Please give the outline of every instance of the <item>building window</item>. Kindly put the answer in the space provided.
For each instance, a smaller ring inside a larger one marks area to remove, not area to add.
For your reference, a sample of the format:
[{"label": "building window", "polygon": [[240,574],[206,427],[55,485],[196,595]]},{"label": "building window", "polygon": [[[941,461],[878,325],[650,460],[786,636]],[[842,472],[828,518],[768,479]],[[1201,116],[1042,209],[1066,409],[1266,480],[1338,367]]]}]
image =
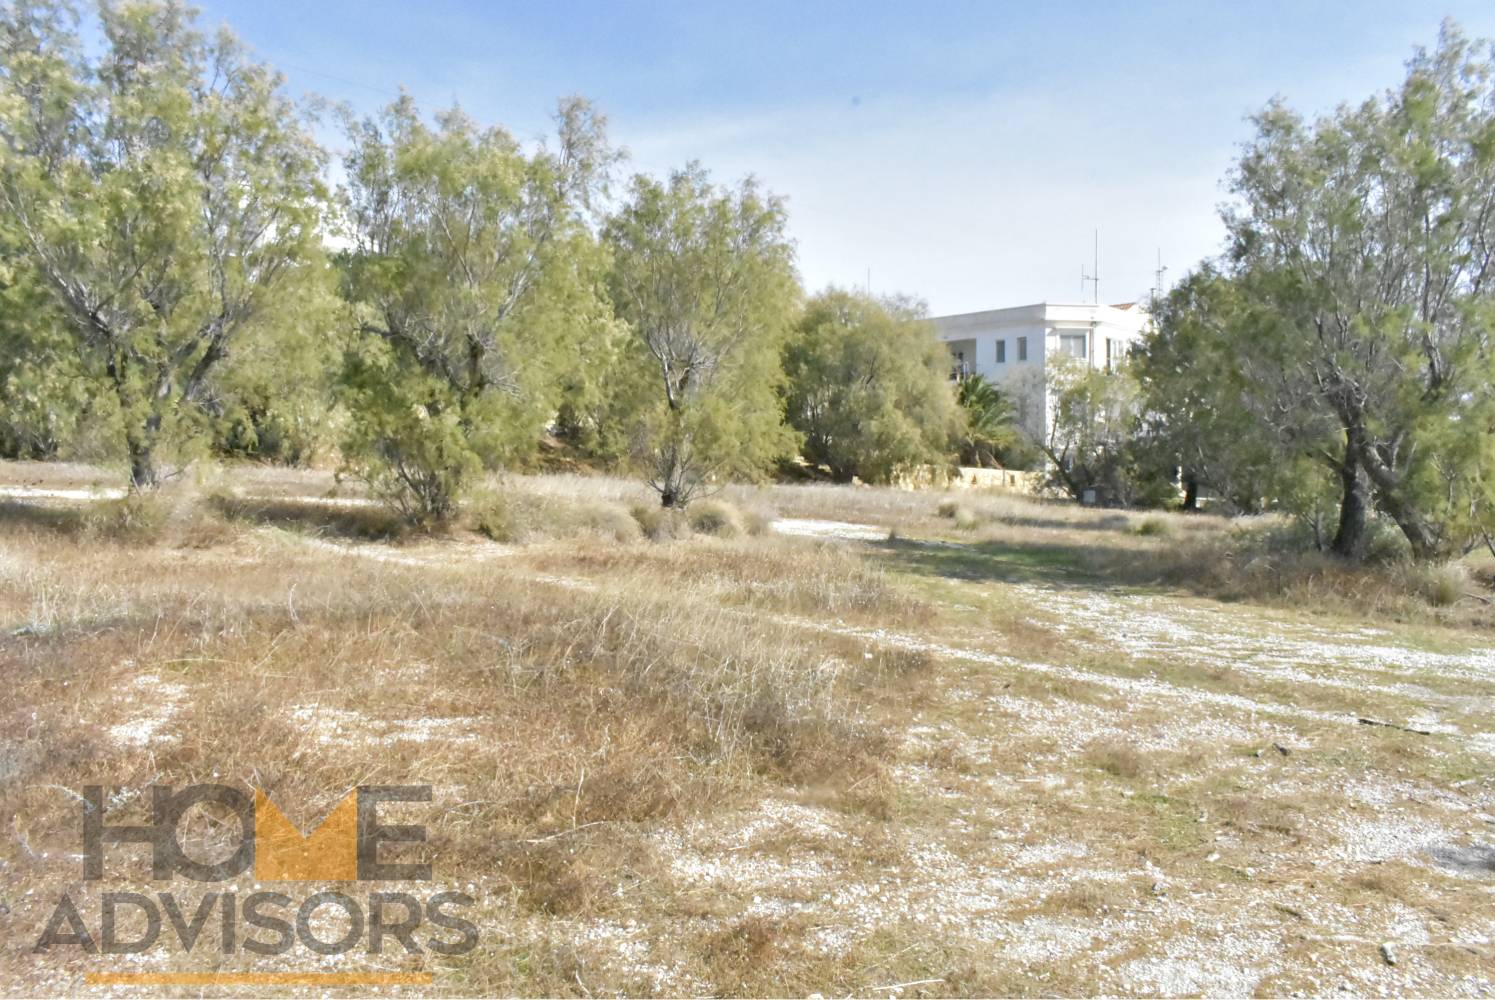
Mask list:
[{"label": "building window", "polygon": [[1006,362],[1006,343],[1005,339],[998,339],[996,342],[996,363],[1001,364]]},{"label": "building window", "polygon": [[1025,336],[1019,336],[1017,339],[1017,361],[1022,362],[1027,360],[1027,344],[1028,338]]},{"label": "building window", "polygon": [[1064,354],[1077,359],[1085,359],[1087,355],[1087,335],[1083,333],[1075,333],[1071,334],[1061,334],[1059,338],[1060,353]]},{"label": "building window", "polygon": [[1114,341],[1110,338],[1106,338],[1105,343],[1106,350],[1105,359],[1106,369],[1108,372],[1113,370],[1113,364],[1116,360],[1114,349]]}]

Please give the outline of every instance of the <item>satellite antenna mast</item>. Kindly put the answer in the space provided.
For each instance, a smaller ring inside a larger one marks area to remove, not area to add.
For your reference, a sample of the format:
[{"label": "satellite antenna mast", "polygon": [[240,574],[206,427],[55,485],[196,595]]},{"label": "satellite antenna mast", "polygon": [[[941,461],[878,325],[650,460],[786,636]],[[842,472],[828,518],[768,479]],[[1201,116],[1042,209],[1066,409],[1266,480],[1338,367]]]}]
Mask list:
[{"label": "satellite antenna mast", "polygon": [[1165,291],[1164,284],[1164,275],[1168,269],[1161,263],[1161,251],[1158,247],[1157,254],[1157,266],[1155,270],[1154,299],[1160,299]]},{"label": "satellite antenna mast", "polygon": [[1081,296],[1083,300],[1086,284],[1091,284],[1094,304],[1099,304],[1099,278],[1098,274],[1099,244],[1098,228],[1094,236],[1094,259],[1091,273],[1086,274],[1082,266],[1081,277]]}]

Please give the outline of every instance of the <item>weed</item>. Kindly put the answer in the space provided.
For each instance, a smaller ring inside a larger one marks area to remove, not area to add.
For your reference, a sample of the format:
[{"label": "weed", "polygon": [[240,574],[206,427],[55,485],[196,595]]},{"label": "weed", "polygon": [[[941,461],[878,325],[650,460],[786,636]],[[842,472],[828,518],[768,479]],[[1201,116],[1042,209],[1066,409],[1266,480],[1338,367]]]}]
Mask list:
[{"label": "weed", "polygon": [[677,511],[645,503],[637,503],[630,508],[630,513],[643,535],[651,541],[660,542],[683,538],[689,534],[689,525],[685,518]]},{"label": "weed", "polygon": [[84,508],[80,516],[81,533],[88,539],[138,545],[144,545],[159,541],[163,538],[171,516],[169,506],[159,497],[154,495],[131,493],[122,498],[97,501]]},{"label": "weed", "polygon": [[1085,758],[1088,763],[1110,775],[1130,781],[1134,781],[1148,774],[1151,769],[1145,756],[1127,744],[1113,741],[1092,746],[1086,753]]},{"label": "weed", "polygon": [[689,508],[688,521],[691,529],[699,534],[728,538],[734,538],[744,534],[745,528],[742,516],[736,508],[725,502],[716,499],[695,504]]},{"label": "weed", "polygon": [[1137,535],[1145,537],[1170,537],[1173,533],[1172,525],[1161,517],[1145,517],[1137,524],[1134,530]]}]

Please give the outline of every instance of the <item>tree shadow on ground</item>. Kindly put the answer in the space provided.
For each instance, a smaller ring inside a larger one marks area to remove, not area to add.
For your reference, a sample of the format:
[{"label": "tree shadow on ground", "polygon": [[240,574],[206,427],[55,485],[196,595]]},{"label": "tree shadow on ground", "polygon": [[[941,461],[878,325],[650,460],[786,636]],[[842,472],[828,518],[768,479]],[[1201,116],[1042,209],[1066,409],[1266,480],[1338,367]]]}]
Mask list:
[{"label": "tree shadow on ground", "polygon": [[1103,578],[1084,557],[1084,550],[1077,546],[1046,543],[974,542],[969,543],[933,542],[904,539],[890,539],[872,544],[886,565],[899,572],[969,581],[988,581],[1010,583],[1055,583],[1075,585],[1095,582]]},{"label": "tree shadow on ground", "polygon": [[1134,521],[1125,513],[1115,513],[1092,519],[1067,520],[1056,517],[1046,517],[1028,514],[1018,515],[1001,514],[993,518],[997,523],[1012,527],[1031,528],[1041,530],[1062,530],[1096,532],[1126,532]]},{"label": "tree shadow on ground", "polygon": [[214,497],[209,502],[213,509],[226,519],[274,527],[323,536],[382,541],[396,539],[407,533],[409,527],[396,512],[382,506],[292,499],[225,497]]},{"label": "tree shadow on ground", "polygon": [[82,511],[76,505],[38,502],[26,500],[0,500],[0,525],[11,528],[27,529],[67,535],[77,534],[83,529]]},{"label": "tree shadow on ground", "polygon": [[1163,559],[1122,545],[997,541],[974,541],[968,543],[892,539],[871,544],[886,567],[900,573],[974,582],[1027,583],[1050,586],[1101,589],[1112,587],[1163,592],[1182,590],[1204,596],[1220,598],[1204,579],[1191,579],[1187,561],[1181,561],[1176,554]]}]

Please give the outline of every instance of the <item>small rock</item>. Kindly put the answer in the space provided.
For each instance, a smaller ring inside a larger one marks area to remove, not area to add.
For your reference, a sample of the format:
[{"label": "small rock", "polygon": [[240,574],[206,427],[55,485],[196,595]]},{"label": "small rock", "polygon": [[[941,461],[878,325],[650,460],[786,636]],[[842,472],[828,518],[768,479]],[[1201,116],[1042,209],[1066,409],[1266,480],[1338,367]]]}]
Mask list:
[{"label": "small rock", "polygon": [[1272,747],[1276,750],[1283,756],[1287,756],[1291,753],[1290,749],[1279,743],[1274,742]]},{"label": "small rock", "polygon": [[1207,856],[1205,860],[1212,863],[1219,860],[1220,856],[1219,852],[1213,852]]},{"label": "small rock", "polygon": [[1380,951],[1385,963],[1389,966],[1396,966],[1398,962],[1397,956],[1390,942],[1384,942],[1380,947]]}]

